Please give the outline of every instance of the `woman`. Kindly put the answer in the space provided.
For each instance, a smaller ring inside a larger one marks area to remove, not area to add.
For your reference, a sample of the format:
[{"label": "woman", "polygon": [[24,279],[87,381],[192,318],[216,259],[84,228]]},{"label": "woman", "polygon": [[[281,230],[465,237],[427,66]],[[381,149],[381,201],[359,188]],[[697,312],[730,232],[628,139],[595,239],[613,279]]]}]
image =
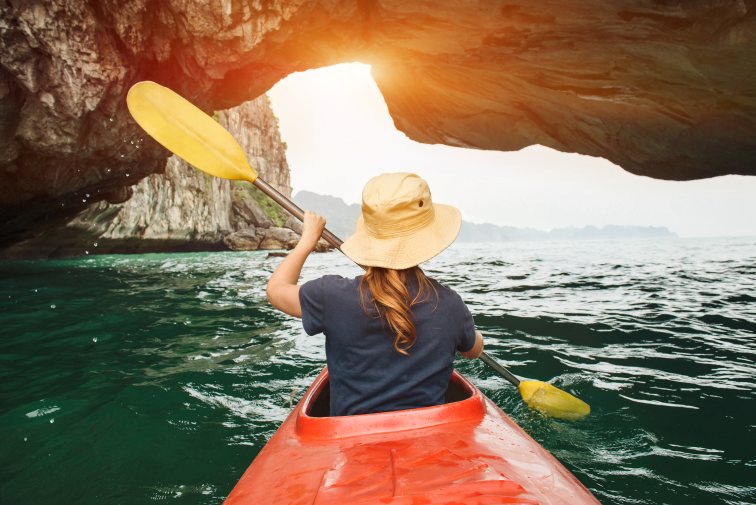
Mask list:
[{"label": "woman", "polygon": [[310,335],[322,332],[326,335],[326,352],[331,392],[331,415],[347,415],[400,410],[442,404],[452,370],[453,359],[457,350],[466,358],[477,358],[483,350],[483,337],[476,331],[469,311],[457,293],[426,276],[418,265],[441,252],[455,240],[461,226],[461,217],[457,208],[433,203],[427,183],[414,173],[393,173],[376,176],[366,184],[362,197],[362,212],[354,234],[344,242],[341,249],[349,257],[366,268],[365,274],[352,279],[329,275],[298,286],[299,275],[305,260],[314,249],[324,228],[325,219],[310,212],[306,212],[301,239],[271,276],[266,290],[272,305],[290,315],[301,318],[305,331]]}]

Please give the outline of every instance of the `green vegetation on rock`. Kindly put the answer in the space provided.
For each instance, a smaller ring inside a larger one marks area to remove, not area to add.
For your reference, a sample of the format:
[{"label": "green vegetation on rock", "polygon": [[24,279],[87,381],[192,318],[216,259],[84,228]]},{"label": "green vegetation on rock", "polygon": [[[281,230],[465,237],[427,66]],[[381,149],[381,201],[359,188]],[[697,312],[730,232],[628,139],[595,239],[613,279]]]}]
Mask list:
[{"label": "green vegetation on rock", "polygon": [[277,227],[282,227],[289,215],[280,206],[250,183],[243,181],[234,181],[234,200],[239,200],[248,198],[252,198]]}]

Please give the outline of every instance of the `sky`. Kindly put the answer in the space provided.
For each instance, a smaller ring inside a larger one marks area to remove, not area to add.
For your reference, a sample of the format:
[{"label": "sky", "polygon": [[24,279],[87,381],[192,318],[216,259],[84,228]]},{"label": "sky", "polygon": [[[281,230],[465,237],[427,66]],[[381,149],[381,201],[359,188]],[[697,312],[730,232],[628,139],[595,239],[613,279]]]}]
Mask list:
[{"label": "sky", "polygon": [[339,197],[348,203],[359,203],[365,182],[379,173],[407,171],[416,173],[428,181],[434,202],[450,204],[460,208],[464,220],[546,230],[571,226],[637,225],[646,226],[665,226],[682,237],[756,235],[756,177],[727,176],[695,181],[664,181],[630,174],[605,159],[559,152],[542,146],[532,146],[516,152],[486,151],[420,143],[411,140],[395,128],[384,101],[370,74],[370,66],[359,63],[348,63],[289,75],[269,91],[273,109],[279,120],[282,139],[288,144],[287,153],[294,195],[301,189]]}]

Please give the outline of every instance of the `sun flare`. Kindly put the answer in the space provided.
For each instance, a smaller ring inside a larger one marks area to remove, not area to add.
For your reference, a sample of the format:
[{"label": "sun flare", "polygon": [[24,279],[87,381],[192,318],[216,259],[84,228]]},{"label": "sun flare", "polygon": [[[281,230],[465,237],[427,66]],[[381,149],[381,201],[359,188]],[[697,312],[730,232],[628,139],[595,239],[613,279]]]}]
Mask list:
[{"label": "sun flare", "polygon": [[287,155],[294,193],[304,189],[341,198],[348,203],[358,203],[364,182],[380,172],[407,171],[418,173],[430,183],[435,200],[457,206],[468,221],[547,229],[555,227],[621,225],[666,226],[683,236],[756,235],[756,223],[747,217],[756,214],[756,178],[733,176],[686,182],[671,182],[633,175],[604,159],[562,152],[540,146],[532,146],[517,152],[486,151],[414,142],[397,129],[382,95],[371,75],[371,65],[354,62],[291,74],[276,85],[269,93],[274,111],[279,118],[282,138],[288,145]]}]

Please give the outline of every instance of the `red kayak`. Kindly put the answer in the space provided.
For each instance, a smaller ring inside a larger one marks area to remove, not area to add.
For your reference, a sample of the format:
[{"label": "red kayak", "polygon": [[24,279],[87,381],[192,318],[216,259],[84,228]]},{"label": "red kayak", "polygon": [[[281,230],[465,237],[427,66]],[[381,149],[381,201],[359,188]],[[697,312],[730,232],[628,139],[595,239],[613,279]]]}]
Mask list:
[{"label": "red kayak", "polygon": [[325,369],[315,380],[299,403],[249,467],[225,501],[225,505],[331,505],[418,505],[561,504],[565,505],[598,504],[598,500],[565,468],[462,375],[454,370],[444,405],[385,413],[337,417],[328,417],[329,401],[328,373]]}]

